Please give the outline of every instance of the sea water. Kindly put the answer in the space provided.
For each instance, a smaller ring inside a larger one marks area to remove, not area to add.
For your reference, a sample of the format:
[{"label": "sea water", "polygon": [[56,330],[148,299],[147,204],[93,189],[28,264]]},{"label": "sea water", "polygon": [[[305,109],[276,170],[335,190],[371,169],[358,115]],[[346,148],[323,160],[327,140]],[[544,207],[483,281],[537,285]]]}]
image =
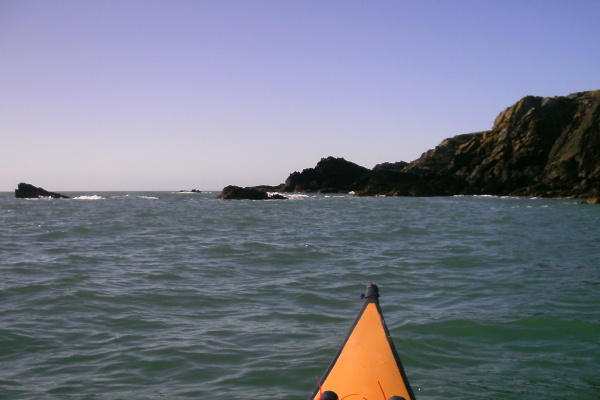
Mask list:
[{"label": "sea water", "polygon": [[356,198],[349,195],[296,195],[285,201],[217,201],[217,193],[136,192],[68,193],[73,199],[16,200],[12,193],[0,193],[0,399],[307,399],[337,351],[362,304],[359,295],[371,281],[380,285],[382,310],[417,399],[600,399],[600,207],[571,200],[482,197],[399,198],[384,197]]}]

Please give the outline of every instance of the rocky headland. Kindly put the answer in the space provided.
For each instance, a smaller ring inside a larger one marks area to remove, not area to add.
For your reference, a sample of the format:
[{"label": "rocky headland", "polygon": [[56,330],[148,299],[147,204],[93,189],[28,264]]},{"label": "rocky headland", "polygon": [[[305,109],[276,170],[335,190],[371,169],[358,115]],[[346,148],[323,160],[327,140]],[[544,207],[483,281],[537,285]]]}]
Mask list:
[{"label": "rocky headland", "polygon": [[510,196],[600,198],[600,90],[548,98],[527,96],[502,112],[496,119],[491,130],[460,135],[443,140],[437,147],[426,152],[419,158],[409,163],[403,162],[378,164],[372,170],[340,158],[329,157],[321,159],[315,167],[291,173],[283,185],[269,188],[281,192],[318,192],[322,193],[355,192],[357,196],[373,196],[377,195],[400,196],[501,195]]},{"label": "rocky headland", "polygon": [[17,189],[15,189],[15,197],[18,198],[64,198],[66,199],[70,197],[57,193],[48,191],[40,187],[37,187],[27,183],[19,183]]}]

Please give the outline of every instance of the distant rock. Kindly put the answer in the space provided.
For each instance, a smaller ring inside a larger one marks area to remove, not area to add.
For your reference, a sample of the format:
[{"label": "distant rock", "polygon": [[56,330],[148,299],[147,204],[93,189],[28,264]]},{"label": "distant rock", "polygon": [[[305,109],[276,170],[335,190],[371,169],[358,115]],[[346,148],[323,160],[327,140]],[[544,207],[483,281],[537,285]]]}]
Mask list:
[{"label": "distant rock", "polygon": [[341,193],[339,192],[347,193],[362,188],[369,180],[371,174],[371,170],[340,158],[328,157],[320,160],[314,168],[309,168],[305,169],[301,172],[295,172],[289,175],[281,191],[286,192]]},{"label": "distant rock", "polygon": [[181,190],[178,192],[183,193],[203,193],[202,191],[195,189],[190,189],[192,190],[187,191],[189,190]]},{"label": "distant rock", "polygon": [[244,188],[237,186],[230,185],[224,188],[221,193],[218,197],[220,199],[236,199],[261,200],[265,200],[269,197],[266,191],[261,190],[257,188],[248,187]]},{"label": "distant rock", "polygon": [[598,197],[594,197],[592,198],[588,198],[581,203],[588,204],[600,204],[600,198]]},{"label": "distant rock", "polygon": [[69,197],[58,193],[50,192],[42,188],[33,186],[33,185],[26,183],[19,183],[18,187],[15,191],[15,197],[18,198],[61,198],[68,199]]},{"label": "distant rock", "polygon": [[278,199],[283,200],[288,198],[278,194],[274,194],[270,196],[268,192],[262,188],[256,187],[246,187],[244,188],[236,186],[231,185],[224,188],[221,193],[218,197],[219,199],[234,200],[274,200]]}]

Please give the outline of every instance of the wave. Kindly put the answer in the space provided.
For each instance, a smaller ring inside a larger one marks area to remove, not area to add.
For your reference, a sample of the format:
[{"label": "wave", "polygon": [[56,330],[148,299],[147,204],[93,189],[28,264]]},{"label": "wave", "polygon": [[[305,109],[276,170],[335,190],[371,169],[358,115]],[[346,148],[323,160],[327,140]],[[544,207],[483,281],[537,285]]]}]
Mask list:
[{"label": "wave", "polygon": [[283,192],[285,193],[275,192],[268,192],[269,196],[276,194],[282,195],[292,200],[311,199],[318,199],[341,198],[352,198],[353,196],[349,194],[343,193],[330,194],[312,193],[306,194],[308,193],[289,193]]},{"label": "wave", "polygon": [[76,197],[72,198],[75,200],[101,200],[105,199],[104,197],[97,195],[85,195]]}]

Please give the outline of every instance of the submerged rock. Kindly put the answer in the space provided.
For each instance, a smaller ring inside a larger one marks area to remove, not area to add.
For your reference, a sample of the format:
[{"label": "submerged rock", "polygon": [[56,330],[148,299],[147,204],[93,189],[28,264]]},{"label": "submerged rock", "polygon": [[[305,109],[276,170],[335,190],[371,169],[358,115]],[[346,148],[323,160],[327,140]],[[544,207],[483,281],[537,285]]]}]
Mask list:
[{"label": "submerged rock", "polygon": [[67,199],[70,197],[57,193],[48,191],[42,188],[33,186],[33,185],[26,183],[19,183],[18,187],[15,191],[15,197],[18,198],[63,198]]}]

